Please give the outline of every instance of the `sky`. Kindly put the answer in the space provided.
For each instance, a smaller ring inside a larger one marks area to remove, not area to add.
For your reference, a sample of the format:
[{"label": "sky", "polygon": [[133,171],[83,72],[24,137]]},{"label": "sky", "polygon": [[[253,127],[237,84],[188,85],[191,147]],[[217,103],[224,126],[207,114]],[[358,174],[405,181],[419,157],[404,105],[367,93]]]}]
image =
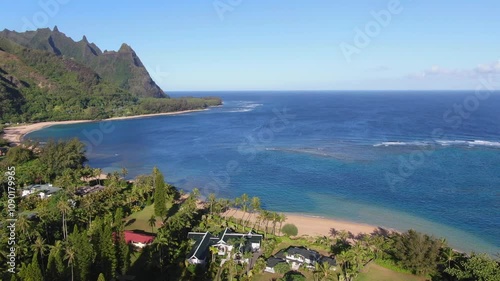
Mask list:
[{"label": "sky", "polygon": [[18,31],[57,26],[60,31],[78,41],[84,35],[103,50],[117,50],[124,41],[134,49],[156,82],[166,91],[215,90],[436,90],[474,89],[481,87],[500,88],[500,0],[467,1],[401,0],[183,0],[120,1],[34,0],[30,1],[4,1],[0,13],[0,27]]}]

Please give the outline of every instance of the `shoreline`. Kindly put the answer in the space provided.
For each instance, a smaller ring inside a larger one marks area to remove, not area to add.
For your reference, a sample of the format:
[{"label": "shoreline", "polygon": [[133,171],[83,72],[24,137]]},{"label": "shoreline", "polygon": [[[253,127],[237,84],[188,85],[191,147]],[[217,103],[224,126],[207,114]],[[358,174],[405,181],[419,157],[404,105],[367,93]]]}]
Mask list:
[{"label": "shoreline", "polygon": [[173,115],[177,115],[195,112],[205,111],[210,108],[206,108],[204,109],[198,109],[179,111],[162,113],[158,113],[138,115],[118,117],[114,117],[105,119],[97,120],[78,120],[56,121],[49,121],[36,123],[11,126],[4,128],[4,134],[1,136],[5,139],[11,144],[15,145],[19,145],[23,140],[24,136],[30,133],[53,126],[58,125],[64,125],[84,123],[88,123],[106,121],[112,121],[143,118],[159,116]]},{"label": "shoreline", "polygon": [[[286,216],[286,220],[281,224],[283,225],[290,223],[298,227],[298,236],[308,236],[312,237],[317,236],[330,236],[330,229],[335,228],[336,231],[343,230],[348,231],[355,235],[358,235],[362,233],[370,234],[375,230],[381,228],[391,231],[397,231],[397,230],[380,226],[339,219],[329,218],[303,214],[282,212]],[[256,218],[256,214],[252,214],[248,212],[244,212],[240,210],[231,208],[222,215],[228,217],[232,216],[240,220],[244,216],[246,220],[250,215],[250,222],[255,222]],[[273,223],[269,223],[270,227]],[[278,223],[277,227],[279,227]]]}]

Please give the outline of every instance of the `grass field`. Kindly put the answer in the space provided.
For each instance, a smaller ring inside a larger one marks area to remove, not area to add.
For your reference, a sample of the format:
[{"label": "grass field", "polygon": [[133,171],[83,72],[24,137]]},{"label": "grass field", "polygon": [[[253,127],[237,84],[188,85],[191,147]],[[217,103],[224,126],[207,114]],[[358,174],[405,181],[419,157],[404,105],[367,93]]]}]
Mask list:
[{"label": "grass field", "polygon": [[383,267],[372,262],[365,267],[359,275],[356,281],[424,281],[428,279],[416,276],[406,273],[402,273],[391,270]]},{"label": "grass field", "polygon": [[[132,214],[126,219],[125,230],[137,230],[145,232],[151,233],[152,229],[148,222],[154,212],[154,204],[147,206],[142,210],[138,212]],[[153,233],[157,233],[157,229],[156,226],[153,230]],[[157,223],[160,221],[158,217],[157,219]]]}]

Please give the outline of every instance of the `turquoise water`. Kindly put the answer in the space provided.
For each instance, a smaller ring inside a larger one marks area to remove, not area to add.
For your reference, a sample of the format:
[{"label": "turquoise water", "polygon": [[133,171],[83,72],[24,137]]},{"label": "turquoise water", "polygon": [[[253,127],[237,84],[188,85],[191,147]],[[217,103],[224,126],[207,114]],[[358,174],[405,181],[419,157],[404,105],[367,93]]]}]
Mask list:
[{"label": "turquoise water", "polygon": [[[200,188],[203,194],[214,192],[220,196],[234,197],[244,193],[262,198],[264,207],[279,211],[334,217],[401,229],[412,228],[445,237],[454,247],[466,251],[474,250],[494,253],[500,251],[500,116],[500,95],[496,93],[480,100],[471,92],[230,92],[212,93],[181,93],[192,95],[220,95],[224,100],[224,106],[201,112],[182,115],[56,126],[32,133],[27,137],[37,139],[78,137],[88,144],[89,164],[110,171],[126,166],[131,177],[143,173],[149,173],[155,165],[159,166],[168,181],[183,189]],[[455,111],[461,104],[462,112]]]}]

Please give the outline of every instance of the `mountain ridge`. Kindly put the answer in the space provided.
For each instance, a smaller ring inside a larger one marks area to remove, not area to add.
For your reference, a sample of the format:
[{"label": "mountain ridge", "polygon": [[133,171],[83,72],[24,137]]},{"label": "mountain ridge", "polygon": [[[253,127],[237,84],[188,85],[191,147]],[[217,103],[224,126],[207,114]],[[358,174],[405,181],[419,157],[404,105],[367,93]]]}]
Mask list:
[{"label": "mountain ridge", "polygon": [[0,32],[0,37],[8,39],[26,48],[35,49],[49,52],[58,56],[69,57],[92,69],[102,77],[109,80],[109,81],[139,97],[169,98],[164,91],[154,82],[137,54],[128,44],[123,43],[118,51],[103,51],[94,43],[90,43],[85,34],[80,41],[76,41],[62,32],[55,26],[52,31],[50,28],[42,28],[35,31],[18,32],[5,29]]},{"label": "mountain ridge", "polygon": [[[85,37],[77,42],[63,35],[57,30],[43,29],[36,32],[19,33],[3,30],[0,36],[0,123],[13,123],[76,120],[100,120],[108,118],[201,109],[222,104],[221,99],[216,97],[195,98],[191,97],[171,98],[164,93],[154,94],[157,90],[145,94],[139,93],[129,86],[133,85],[138,89],[143,89],[141,82],[150,83],[151,79],[137,55],[129,45],[123,43],[119,51],[102,51]],[[86,57],[95,57],[94,61],[85,64],[78,61]],[[130,69],[140,69],[144,72],[135,72],[131,76]],[[11,41],[8,37],[16,39]]]}]

